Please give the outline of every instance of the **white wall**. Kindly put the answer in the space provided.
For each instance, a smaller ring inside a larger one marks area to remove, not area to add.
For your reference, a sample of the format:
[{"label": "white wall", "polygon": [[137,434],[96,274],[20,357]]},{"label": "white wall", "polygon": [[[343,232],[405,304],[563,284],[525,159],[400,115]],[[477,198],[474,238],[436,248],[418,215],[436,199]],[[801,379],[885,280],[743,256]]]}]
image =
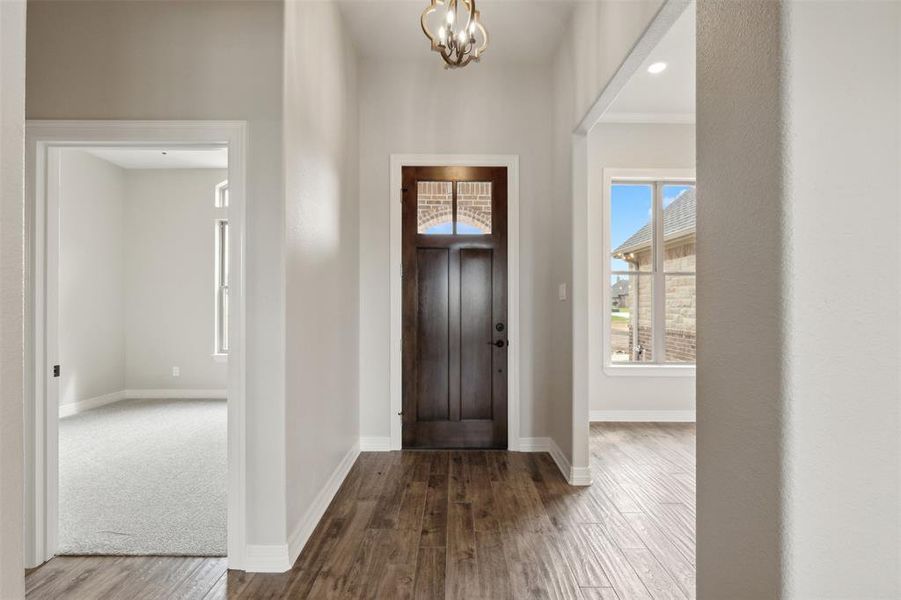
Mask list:
[{"label": "white wall", "polygon": [[23,367],[24,272],[23,253],[24,201],[23,155],[25,100],[25,31],[26,7],[24,1],[9,0],[0,3],[0,482],[0,560],[0,598],[13,600],[24,597],[23,554],[23,499],[24,477],[23,436]]},{"label": "white wall", "polygon": [[359,386],[358,382],[359,308],[358,197],[357,178],[358,154],[357,62],[354,47],[342,23],[336,3],[329,2],[288,2],[285,6],[285,158],[286,334],[286,407],[284,427],[287,443],[287,523],[291,559],[312,529],[310,518],[317,518],[315,500],[343,459],[353,457],[359,440]]},{"label": "white wall", "polygon": [[[901,426],[899,270],[901,127],[901,6],[895,3],[814,2],[793,4],[700,2],[698,6],[698,257],[698,594],[700,598],[896,598],[901,596]],[[865,301],[851,311],[843,294],[851,280],[864,291]]]},{"label": "white wall", "polygon": [[59,384],[60,406],[118,392],[126,388],[125,320],[124,316],[126,235],[124,229],[125,171],[119,167],[82,151],[66,149],[60,152],[59,195],[58,343],[61,372]]},{"label": "white wall", "polygon": [[[214,224],[217,218],[226,218],[226,212],[214,207],[215,186],[227,179],[227,171],[218,169],[151,169],[126,171],[124,225],[125,236],[124,321],[126,365],[125,381],[127,389],[190,389],[223,390],[227,387],[227,364],[213,361],[215,321],[214,298]],[[180,376],[172,377],[172,366],[179,366]]]},{"label": "white wall", "polygon": [[[215,186],[227,178],[226,169],[124,169],[81,150],[67,149],[60,151],[60,242],[59,291],[60,405],[64,405],[130,390],[226,390],[227,364],[213,361],[214,309],[214,221],[225,214],[213,207]],[[172,366],[180,367],[180,376],[172,376]]]},{"label": "white wall", "polygon": [[[390,429],[389,368],[389,158],[391,154],[518,154],[520,158],[520,275],[521,321],[518,331],[510,330],[521,341],[520,432],[521,437],[547,436],[549,415],[570,399],[553,394],[554,347],[546,342],[554,336],[552,315],[563,310],[557,299],[557,279],[550,271],[553,247],[568,243],[564,233],[554,228],[559,199],[552,193],[550,72],[549,67],[480,63],[455,72],[442,69],[439,57],[427,63],[363,62],[360,78],[360,163],[360,397],[361,431],[362,436],[388,438]],[[460,102],[460,90],[472,90],[472,101]]]},{"label": "white wall", "polygon": [[[603,203],[604,169],[612,168],[691,169],[695,168],[695,126],[691,124],[635,124],[601,123],[591,130],[588,137],[591,202]],[[598,371],[600,386],[590,400],[591,411],[598,417],[615,418],[614,412],[629,411],[653,411],[658,419],[661,411],[695,412],[695,377],[644,377],[607,375],[602,369],[602,365],[592,365]],[[609,286],[608,280],[601,280],[601,286]],[[603,236],[609,224],[603,224]],[[598,415],[596,411],[603,411],[604,415]]]},{"label": "white wall", "polygon": [[248,121],[246,299],[247,531],[249,544],[280,544],[285,542],[284,435],[284,298],[282,140],[283,2],[266,0],[211,2],[186,0],[179,2],[30,2],[28,8],[27,116],[31,118],[66,119],[236,119]]}]

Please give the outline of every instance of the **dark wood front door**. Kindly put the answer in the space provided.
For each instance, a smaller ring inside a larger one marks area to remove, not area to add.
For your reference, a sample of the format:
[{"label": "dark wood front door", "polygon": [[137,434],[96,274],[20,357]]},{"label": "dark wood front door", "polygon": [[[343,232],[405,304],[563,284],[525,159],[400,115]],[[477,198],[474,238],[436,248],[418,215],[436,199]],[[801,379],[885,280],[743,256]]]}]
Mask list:
[{"label": "dark wood front door", "polygon": [[403,446],[407,448],[507,448],[507,176],[505,167],[403,167],[403,267]]}]

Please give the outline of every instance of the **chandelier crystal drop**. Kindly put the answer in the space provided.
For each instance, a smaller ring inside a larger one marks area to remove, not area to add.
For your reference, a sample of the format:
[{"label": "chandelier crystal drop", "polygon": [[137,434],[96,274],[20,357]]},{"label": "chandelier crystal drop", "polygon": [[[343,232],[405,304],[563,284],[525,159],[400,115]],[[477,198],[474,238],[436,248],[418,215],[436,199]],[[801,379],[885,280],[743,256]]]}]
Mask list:
[{"label": "chandelier crystal drop", "polygon": [[[480,22],[480,14],[476,7],[476,0],[431,0],[431,4],[422,12],[421,21],[422,30],[431,42],[431,49],[441,55],[445,63],[445,68],[461,68],[473,61],[479,61],[481,54],[486,50],[488,43],[488,34]],[[430,22],[439,26],[437,34],[433,33]]]}]

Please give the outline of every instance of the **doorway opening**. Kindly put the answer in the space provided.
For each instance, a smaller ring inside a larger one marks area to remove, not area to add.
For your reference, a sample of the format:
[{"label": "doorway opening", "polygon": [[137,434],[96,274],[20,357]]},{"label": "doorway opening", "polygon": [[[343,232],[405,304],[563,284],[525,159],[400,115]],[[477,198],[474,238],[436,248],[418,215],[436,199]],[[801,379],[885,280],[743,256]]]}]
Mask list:
[{"label": "doorway opening", "polygon": [[56,356],[47,394],[56,395],[59,408],[59,509],[57,555],[226,555],[226,434],[227,334],[223,334],[227,302],[227,196],[219,192],[227,183],[227,148],[162,148],[70,147],[51,152],[49,167],[59,182],[49,190],[48,222],[56,234],[47,238],[47,256],[55,256],[56,269],[47,269],[47,314],[56,316],[55,326],[46,330],[47,357]]},{"label": "doorway opening", "polygon": [[627,520],[661,568],[660,581],[683,596],[694,597],[696,560],[695,377],[696,322],[695,249],[699,236],[695,216],[698,199],[695,183],[695,4],[667,1],[583,121],[574,137],[574,217],[575,227],[574,286],[586,290],[574,310],[575,370],[574,377],[574,454],[580,467],[587,467],[596,487],[608,500],[612,518]]},{"label": "doorway opening", "polygon": [[58,554],[227,556],[230,568],[241,568],[244,543],[243,353],[244,123],[28,122],[27,127],[27,195],[33,200],[25,222],[30,247],[28,312],[29,404],[27,412],[27,566],[36,566]]}]

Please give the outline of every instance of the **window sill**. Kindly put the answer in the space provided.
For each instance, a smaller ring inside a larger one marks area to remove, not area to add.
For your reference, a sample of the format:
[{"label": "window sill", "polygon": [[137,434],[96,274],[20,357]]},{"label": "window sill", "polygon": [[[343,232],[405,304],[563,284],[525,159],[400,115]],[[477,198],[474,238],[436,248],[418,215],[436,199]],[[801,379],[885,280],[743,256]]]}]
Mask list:
[{"label": "window sill", "polygon": [[616,377],[622,376],[641,377],[695,377],[696,373],[696,365],[684,365],[634,364],[632,365],[605,365],[603,370],[606,375]]},{"label": "window sill", "polygon": [[213,361],[217,363],[227,363],[228,361],[228,356],[227,354],[223,354],[214,353],[212,356]]}]

